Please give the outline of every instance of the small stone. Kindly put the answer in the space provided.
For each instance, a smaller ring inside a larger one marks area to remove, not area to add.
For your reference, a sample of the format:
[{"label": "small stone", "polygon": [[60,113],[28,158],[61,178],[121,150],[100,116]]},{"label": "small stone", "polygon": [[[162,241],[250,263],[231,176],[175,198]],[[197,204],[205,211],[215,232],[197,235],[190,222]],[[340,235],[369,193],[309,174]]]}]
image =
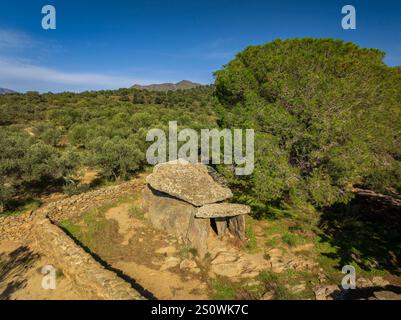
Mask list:
[{"label": "small stone", "polygon": [[358,278],[356,281],[356,287],[359,289],[369,288],[373,286],[373,282],[368,279],[364,278]]},{"label": "small stone", "polygon": [[211,263],[211,271],[217,275],[231,278],[236,277],[238,278],[242,273],[246,276],[250,275],[254,271],[250,269],[249,261],[243,259],[236,254],[231,253],[227,252],[221,252]]},{"label": "small stone", "polygon": [[239,259],[238,255],[226,252],[222,252],[217,255],[217,257],[211,262],[212,266],[214,264],[220,264],[225,263],[234,262]]},{"label": "small stone", "polygon": [[261,282],[257,280],[253,280],[248,282],[247,281],[246,286],[250,287],[254,286],[258,286],[262,283]]},{"label": "small stone", "polygon": [[315,288],[314,291],[316,299],[317,300],[333,300],[332,296],[331,296],[335,291],[339,290],[339,287],[335,285],[330,285],[324,286],[326,285],[322,285]]},{"label": "small stone", "polygon": [[202,283],[199,285],[199,289],[203,289],[203,290],[208,288],[207,284],[206,283]]},{"label": "small stone", "polygon": [[385,287],[390,284],[390,282],[386,280],[381,277],[377,276],[375,276],[374,278],[373,276],[372,282],[374,286]]},{"label": "small stone", "polygon": [[231,278],[237,277],[240,276],[243,270],[241,265],[236,263],[224,263],[226,264],[222,264],[212,265],[212,271],[216,274],[220,276]]},{"label": "small stone", "polygon": [[189,271],[195,274],[199,274],[201,270],[199,269],[201,268],[192,268],[194,269],[190,269]]},{"label": "small stone", "polygon": [[177,249],[173,246],[166,246],[168,247],[164,247],[159,249],[154,252],[158,254],[163,254],[169,256],[174,255],[172,254],[176,253]]},{"label": "small stone", "polygon": [[274,291],[268,291],[262,296],[261,300],[273,300],[275,294]]},{"label": "small stone", "polygon": [[168,257],[164,262],[160,269],[160,271],[163,271],[168,269],[173,268],[179,265],[180,263],[180,259],[175,257]]},{"label": "small stone", "polygon": [[379,300],[401,300],[401,294],[398,294],[394,292],[390,291],[377,291],[379,292],[374,292],[374,297]]},{"label": "small stone", "polygon": [[197,267],[197,265],[195,261],[188,259],[184,259],[180,264],[180,269],[192,269]]}]

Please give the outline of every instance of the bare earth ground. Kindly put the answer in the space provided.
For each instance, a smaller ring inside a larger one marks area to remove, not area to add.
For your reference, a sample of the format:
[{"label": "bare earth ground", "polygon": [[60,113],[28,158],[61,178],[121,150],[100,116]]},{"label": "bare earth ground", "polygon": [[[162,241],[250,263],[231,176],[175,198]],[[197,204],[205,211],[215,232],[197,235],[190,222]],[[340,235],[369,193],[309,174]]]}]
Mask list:
[{"label": "bare earth ground", "polygon": [[56,277],[56,290],[46,290],[42,288],[42,284],[43,275],[41,272],[42,267],[52,263],[45,257],[41,256],[27,247],[22,246],[16,242],[4,241],[0,243],[0,300],[55,300],[66,299],[71,300],[86,299],[75,292],[73,285],[64,275],[60,274]]},{"label": "bare earth ground", "polygon": [[[135,281],[149,292],[147,298],[168,299],[313,299],[324,296],[328,289],[335,290],[344,275],[341,271],[343,257],[338,255],[339,249],[307,226],[309,222],[302,222],[303,217],[290,217],[286,214],[275,219],[259,220],[247,218],[247,243],[238,243],[227,234],[222,240],[212,233],[208,240],[210,254],[202,261],[196,258],[196,253],[179,239],[153,228],[141,208],[140,189],[128,197],[122,198],[116,203],[95,209],[69,220],[61,221],[61,227],[97,258],[108,264],[110,269],[123,275],[127,281]],[[40,271],[43,266],[52,262],[18,243],[2,242],[0,246],[0,299],[86,299],[75,292],[71,282],[61,274],[57,276],[57,290],[43,290],[41,284],[43,276]],[[362,287],[361,298],[369,298],[378,290],[386,297],[398,298],[401,293],[401,282],[398,272],[379,265],[369,269],[357,267],[358,288]],[[357,260],[363,251],[356,252],[353,259]]]},{"label": "bare earth ground", "polygon": [[[233,282],[240,288],[243,284],[258,285],[257,279],[261,270],[272,268],[272,262],[267,261],[263,249],[255,252],[245,250],[229,236],[219,240],[212,232],[208,240],[210,255],[203,261],[197,260],[195,255],[179,239],[160,231],[154,230],[140,208],[140,199],[137,195],[109,208],[92,211],[64,225],[69,232],[78,240],[89,248],[92,252],[111,265],[139,283],[159,299],[198,299],[231,298],[215,296],[214,285],[221,283],[225,285]],[[280,259],[282,252],[276,250],[276,256],[272,257],[274,270],[280,272],[280,268],[284,269]],[[312,265],[309,258],[304,258],[302,264],[293,257],[294,266],[302,267]],[[263,232],[263,223],[255,228],[259,233]],[[297,247],[295,251],[308,248],[306,246]],[[225,290],[224,287],[217,290]]]},{"label": "bare earth ground", "polygon": [[[173,271],[162,267],[165,260],[170,260],[174,262],[174,257],[178,255],[178,240],[155,230],[148,224],[146,220],[140,219],[130,216],[129,212],[132,207],[132,203],[123,203],[106,211],[105,218],[109,221],[113,221],[117,223],[118,230],[117,245],[120,250],[116,251],[107,252],[108,257],[107,261],[135,280],[152,293],[159,299],[207,299],[207,285],[203,280],[201,275],[196,275],[183,272],[176,266],[172,267]],[[135,208],[139,208],[139,204],[137,200]]]}]

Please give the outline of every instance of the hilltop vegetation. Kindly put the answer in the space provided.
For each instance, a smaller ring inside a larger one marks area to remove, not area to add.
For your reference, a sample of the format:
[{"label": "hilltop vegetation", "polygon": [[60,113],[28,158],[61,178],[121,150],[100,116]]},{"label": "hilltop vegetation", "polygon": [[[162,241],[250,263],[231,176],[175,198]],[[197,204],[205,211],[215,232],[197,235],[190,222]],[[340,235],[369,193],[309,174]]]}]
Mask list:
[{"label": "hilltop vegetation", "polygon": [[152,92],[135,89],[124,89],[113,91],[86,92],[79,94],[70,93],[52,94],[39,94],[35,92],[0,96],[0,144],[2,151],[0,155],[0,176],[2,177],[0,187],[0,209],[6,210],[13,209],[16,205],[45,191],[63,189],[71,193],[80,191],[74,178],[77,171],[84,166],[96,168],[104,179],[109,180],[125,179],[144,167],[146,163],[145,152],[147,148],[145,137],[148,130],[154,128],[166,129],[169,121],[176,120],[184,127],[203,128],[216,127],[215,117],[212,107],[212,87],[199,87],[192,90],[171,92]]},{"label": "hilltop vegetation", "polygon": [[42,94],[34,93],[0,95],[0,177],[0,211],[12,209],[20,202],[36,196],[44,191],[64,189],[73,192],[80,192],[75,176],[81,167],[96,168],[105,180],[125,179],[146,166],[145,152],[148,146],[145,140],[146,132],[152,128],[167,129],[169,121],[176,120],[181,128],[254,128],[256,133],[255,170],[251,176],[238,178],[233,176],[231,167],[218,167],[219,171],[225,175],[241,200],[252,205],[255,213],[263,216],[269,209],[287,203],[293,205],[308,203],[320,208],[351,201],[353,187],[363,187],[398,197],[401,191],[401,105],[401,68],[391,68],[383,63],[383,53],[374,49],[362,49],[351,43],[326,39],[297,39],[285,41],[278,40],[261,46],[249,47],[217,73],[215,86],[206,86],[185,90],[158,92],[132,88],[117,90],[79,93]]},{"label": "hilltop vegetation", "polygon": [[17,93],[15,91],[8,89],[4,88],[0,88],[0,95],[3,94]]},{"label": "hilltop vegetation", "polygon": [[131,88],[153,91],[159,91],[163,92],[172,91],[183,90],[192,89],[201,86],[200,84],[192,82],[187,80],[185,80],[175,83],[149,84],[151,85],[135,85]]}]

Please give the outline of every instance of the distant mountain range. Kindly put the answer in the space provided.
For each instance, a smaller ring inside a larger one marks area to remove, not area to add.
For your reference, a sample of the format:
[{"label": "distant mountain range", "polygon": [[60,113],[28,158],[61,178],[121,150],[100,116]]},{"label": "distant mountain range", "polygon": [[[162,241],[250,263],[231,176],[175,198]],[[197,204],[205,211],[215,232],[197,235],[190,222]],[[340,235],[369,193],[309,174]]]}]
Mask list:
[{"label": "distant mountain range", "polygon": [[[202,86],[202,84],[196,83],[186,80],[182,80],[182,81],[175,83],[163,83],[159,84],[141,85],[136,84],[131,87],[134,88],[142,90],[155,91],[165,92],[170,91],[185,90],[195,88],[201,86]],[[0,95],[4,94],[17,93],[16,91],[4,88],[0,88]]]},{"label": "distant mountain range", "polygon": [[151,85],[137,85],[137,84],[131,87],[134,88],[143,90],[156,91],[164,91],[162,92],[169,91],[173,91],[191,89],[197,87],[202,86],[201,84],[192,82],[187,80],[185,80],[175,83],[149,84]]},{"label": "distant mountain range", "polygon": [[15,93],[17,92],[9,89],[1,88],[0,88],[0,94],[1,94]]}]

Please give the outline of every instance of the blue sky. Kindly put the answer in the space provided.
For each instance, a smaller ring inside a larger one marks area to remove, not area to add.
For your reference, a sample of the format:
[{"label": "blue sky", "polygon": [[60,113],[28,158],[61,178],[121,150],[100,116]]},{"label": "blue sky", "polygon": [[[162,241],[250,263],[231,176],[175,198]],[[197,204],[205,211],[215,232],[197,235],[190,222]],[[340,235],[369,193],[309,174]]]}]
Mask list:
[{"label": "blue sky", "polygon": [[[249,45],[262,44],[277,38],[307,37],[331,37],[352,41],[364,47],[375,47],[387,53],[385,61],[390,65],[401,65],[401,1],[397,0],[342,0],[282,0],[278,1],[268,0],[259,1],[253,0],[132,0],[128,1],[118,0],[2,0],[0,8],[0,86],[20,91],[35,90],[43,92],[75,91],[119,88],[138,83],[142,84],[177,81],[185,79],[207,84],[213,82],[213,72],[229,61],[240,51]],[[355,5],[357,12],[357,30],[342,30],[341,25],[341,7],[347,4]],[[57,30],[44,30],[41,26],[41,8],[47,4],[55,5],[57,12]]]}]

